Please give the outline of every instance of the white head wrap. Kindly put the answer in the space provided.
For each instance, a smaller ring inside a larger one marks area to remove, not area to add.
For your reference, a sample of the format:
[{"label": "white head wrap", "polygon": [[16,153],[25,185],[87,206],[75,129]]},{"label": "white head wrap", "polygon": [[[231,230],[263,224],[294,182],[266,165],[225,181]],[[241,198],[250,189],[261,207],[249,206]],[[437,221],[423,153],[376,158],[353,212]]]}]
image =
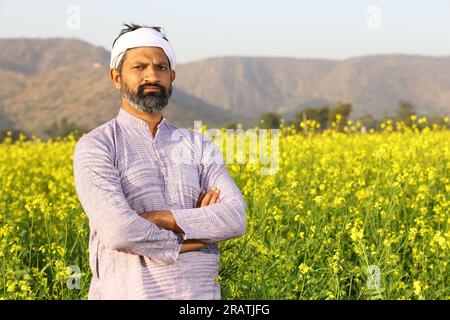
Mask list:
[{"label": "white head wrap", "polygon": [[111,52],[110,69],[117,68],[125,53],[129,49],[139,47],[159,47],[164,51],[169,60],[171,69],[174,70],[176,65],[176,59],[174,51],[170,43],[163,38],[163,34],[153,28],[144,27],[128,32],[119,37],[116,41]]}]

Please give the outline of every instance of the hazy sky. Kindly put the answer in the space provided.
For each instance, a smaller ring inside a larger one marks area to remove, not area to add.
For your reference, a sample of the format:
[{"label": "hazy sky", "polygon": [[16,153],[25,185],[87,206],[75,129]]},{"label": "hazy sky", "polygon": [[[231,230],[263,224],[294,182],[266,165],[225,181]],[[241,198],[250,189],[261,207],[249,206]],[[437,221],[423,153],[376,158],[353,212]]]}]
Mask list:
[{"label": "hazy sky", "polygon": [[203,0],[177,1],[134,1],[42,0],[38,1],[22,0],[0,0],[0,38],[11,37],[77,37],[110,50],[112,41],[120,30],[122,22],[132,22],[163,26],[175,49],[179,62],[188,62],[207,57],[228,55],[306,57],[339,59],[360,55],[386,53],[402,53],[432,55],[450,55],[450,0],[386,0],[382,1],[350,0],[339,1],[333,0],[297,1],[232,0],[222,1]]}]

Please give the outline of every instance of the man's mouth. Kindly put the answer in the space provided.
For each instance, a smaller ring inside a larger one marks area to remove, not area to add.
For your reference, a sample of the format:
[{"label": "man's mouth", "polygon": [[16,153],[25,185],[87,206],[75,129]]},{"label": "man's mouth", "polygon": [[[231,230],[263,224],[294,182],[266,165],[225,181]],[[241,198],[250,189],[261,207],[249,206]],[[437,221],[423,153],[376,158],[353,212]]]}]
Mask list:
[{"label": "man's mouth", "polygon": [[144,91],[156,91],[160,92],[161,90],[161,88],[157,86],[145,86],[144,89]]}]

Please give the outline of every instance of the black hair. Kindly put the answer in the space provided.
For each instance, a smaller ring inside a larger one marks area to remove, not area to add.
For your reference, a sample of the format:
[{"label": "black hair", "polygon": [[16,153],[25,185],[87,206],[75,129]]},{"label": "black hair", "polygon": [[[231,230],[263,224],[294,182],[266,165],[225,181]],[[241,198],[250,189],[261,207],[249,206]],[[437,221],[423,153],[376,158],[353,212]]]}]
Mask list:
[{"label": "black hair", "polygon": [[[124,27],[120,32],[113,42],[112,47],[114,47],[114,45],[119,38],[126,33],[134,31],[140,28],[151,28],[161,33],[163,37],[166,41],[169,41],[162,30],[162,27],[156,26],[151,26],[141,25],[133,23],[128,24],[124,23],[123,26]],[[120,74],[122,69],[122,68],[124,60],[125,60],[126,53],[125,53],[122,58],[117,68]],[[170,66],[170,61],[169,64]]]}]

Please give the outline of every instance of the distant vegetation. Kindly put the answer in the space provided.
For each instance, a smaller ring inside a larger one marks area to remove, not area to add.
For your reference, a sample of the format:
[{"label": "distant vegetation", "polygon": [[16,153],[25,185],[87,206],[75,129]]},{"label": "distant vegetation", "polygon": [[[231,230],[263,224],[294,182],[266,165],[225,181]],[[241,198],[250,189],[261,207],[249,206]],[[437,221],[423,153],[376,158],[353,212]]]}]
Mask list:
[{"label": "distant vegetation", "polygon": [[12,141],[16,141],[20,139],[21,135],[23,140],[27,140],[31,138],[32,136],[29,134],[25,132],[18,130],[0,130],[0,142],[4,141],[8,136],[11,140]]},{"label": "distant vegetation", "polygon": [[[340,117],[338,128],[342,130],[345,125],[350,121],[350,116],[352,109],[352,104],[348,103],[340,103],[333,107],[326,105],[321,105],[314,107],[310,107],[303,109],[296,113],[295,119],[286,120],[286,125],[293,125],[300,131],[300,123],[309,120],[313,120],[319,124],[318,131],[322,130],[329,129],[334,121],[336,122],[338,113]],[[404,101],[400,101],[395,116],[379,119],[367,114],[351,121],[354,122],[360,122],[362,127],[367,130],[373,129],[375,131],[381,131],[381,124],[390,119],[397,122],[402,122],[408,126],[412,126],[414,118],[427,118],[426,123],[419,123],[419,127],[428,126],[435,124],[442,126],[446,123],[444,116],[429,116],[422,114],[417,114],[414,107],[410,102]],[[264,114],[260,119],[259,123],[251,124],[260,128],[279,128],[283,120],[281,114],[274,112],[270,112]]]},{"label": "distant vegetation", "polygon": [[[85,133],[89,131],[85,128],[81,127],[63,117],[60,121],[54,121],[48,128],[44,130],[45,135],[47,136],[46,139],[42,139],[42,140],[63,138],[71,135],[78,139],[80,137]],[[32,139],[33,135],[24,130],[14,129],[12,130],[0,130],[0,143],[4,141],[7,137],[12,143],[19,140],[27,140]]]},{"label": "distant vegetation", "polygon": [[[378,119],[369,114],[350,120],[352,109],[352,103],[339,103],[333,107],[326,105],[305,108],[297,112],[294,119],[284,119],[278,112],[270,112],[263,114],[258,122],[252,123],[229,122],[222,126],[227,129],[236,129],[241,128],[246,129],[256,127],[277,129],[283,124],[286,126],[294,126],[297,131],[302,131],[301,123],[310,120],[314,120],[317,126],[315,131],[322,131],[331,128],[332,124],[336,125],[338,131],[342,131],[344,127],[350,123],[361,123],[361,130],[365,130],[382,131],[382,124],[390,119],[397,122],[402,122],[407,126],[416,125],[419,129],[436,124],[440,126],[448,125],[448,121],[445,121],[445,116],[429,116],[417,113],[412,103],[405,101],[400,101],[395,116]],[[64,117],[59,121],[54,121],[48,128],[43,131],[47,137],[42,140],[51,139],[63,138],[72,134],[77,139],[90,130],[70,121]],[[0,130],[0,144],[7,136],[13,142],[19,140],[21,134],[23,139],[28,139],[33,138],[31,134],[23,130],[14,129],[16,130]],[[412,119],[427,118],[419,123]],[[339,114],[339,121],[336,120]]]},{"label": "distant vegetation", "polygon": [[60,138],[65,137],[73,133],[73,135],[77,138],[81,137],[82,134],[88,132],[88,130],[82,127],[80,127],[76,124],[67,120],[67,119],[63,117],[60,122],[53,122],[48,129],[44,130],[45,134],[54,139],[60,137]]}]

